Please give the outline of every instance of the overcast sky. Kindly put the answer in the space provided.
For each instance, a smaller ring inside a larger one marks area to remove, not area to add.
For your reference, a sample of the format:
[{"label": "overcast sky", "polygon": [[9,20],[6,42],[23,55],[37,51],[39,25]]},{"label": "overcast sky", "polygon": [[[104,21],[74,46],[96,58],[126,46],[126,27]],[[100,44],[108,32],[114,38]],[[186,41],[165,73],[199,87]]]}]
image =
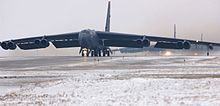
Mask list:
[{"label": "overcast sky", "polygon": [[[200,39],[200,34],[204,32],[204,39],[208,41],[220,42],[220,0],[112,0],[111,23],[111,31],[115,32],[119,32],[141,34],[163,36],[169,37],[173,37],[173,24],[177,24],[177,37],[181,38],[194,39]],[[83,29],[87,29],[104,30],[105,21],[106,15],[107,4],[108,0],[0,0],[0,41],[19,38],[30,37],[47,34],[55,34],[69,32],[74,32],[79,31]]]}]

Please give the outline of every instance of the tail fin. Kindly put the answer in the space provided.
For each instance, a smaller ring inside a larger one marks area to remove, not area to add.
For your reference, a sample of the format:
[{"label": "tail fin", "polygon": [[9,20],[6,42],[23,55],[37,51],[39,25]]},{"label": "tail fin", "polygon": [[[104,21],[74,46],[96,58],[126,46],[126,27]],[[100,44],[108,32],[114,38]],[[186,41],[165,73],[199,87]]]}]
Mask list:
[{"label": "tail fin", "polygon": [[176,40],[176,24],[174,24],[174,37]]},{"label": "tail fin", "polygon": [[106,19],[105,32],[110,32],[110,16],[111,18],[110,14],[111,10],[110,12],[111,8],[111,1],[109,1],[108,4],[107,17]]},{"label": "tail fin", "polygon": [[203,33],[201,33],[201,41],[203,41]]}]

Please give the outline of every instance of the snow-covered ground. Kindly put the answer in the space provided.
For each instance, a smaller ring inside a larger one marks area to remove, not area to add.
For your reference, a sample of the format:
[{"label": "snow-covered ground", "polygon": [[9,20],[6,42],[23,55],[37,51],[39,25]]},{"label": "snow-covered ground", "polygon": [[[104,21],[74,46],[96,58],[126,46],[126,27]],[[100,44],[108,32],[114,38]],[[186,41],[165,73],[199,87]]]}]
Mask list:
[{"label": "snow-covered ground", "polygon": [[70,57],[30,57],[20,58],[16,57],[6,58],[0,58],[0,105],[54,105],[58,106],[63,105],[71,106],[76,105],[93,105],[97,106],[114,105],[129,105],[133,106],[160,105],[204,105],[208,106],[212,105],[216,106],[220,105],[220,57],[192,56],[169,56],[171,57],[155,56],[152,57],[149,56],[145,57],[116,57],[94,58]]}]

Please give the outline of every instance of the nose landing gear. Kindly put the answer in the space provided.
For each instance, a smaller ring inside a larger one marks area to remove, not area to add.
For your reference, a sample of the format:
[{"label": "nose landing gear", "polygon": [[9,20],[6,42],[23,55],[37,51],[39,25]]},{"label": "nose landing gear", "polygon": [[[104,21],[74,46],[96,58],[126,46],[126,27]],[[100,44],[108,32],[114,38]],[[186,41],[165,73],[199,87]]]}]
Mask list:
[{"label": "nose landing gear", "polygon": [[87,56],[88,58],[89,54],[89,49],[84,48],[83,50],[82,48],[82,57]]},{"label": "nose landing gear", "polygon": [[104,49],[103,52],[103,57],[106,56],[108,56],[109,58],[110,54],[110,49]]}]

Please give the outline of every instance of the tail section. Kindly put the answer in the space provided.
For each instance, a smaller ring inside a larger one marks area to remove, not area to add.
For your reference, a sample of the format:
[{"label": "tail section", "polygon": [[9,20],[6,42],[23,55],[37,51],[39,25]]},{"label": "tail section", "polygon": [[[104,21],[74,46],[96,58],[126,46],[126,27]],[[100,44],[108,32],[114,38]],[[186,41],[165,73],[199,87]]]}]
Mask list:
[{"label": "tail section", "polygon": [[111,1],[109,1],[108,4],[107,17],[106,19],[105,32],[110,32],[110,19],[111,15],[110,17],[111,7]]},{"label": "tail section", "polygon": [[176,24],[174,24],[174,37],[176,40]]},{"label": "tail section", "polygon": [[203,41],[203,33],[201,33],[201,41]]}]

